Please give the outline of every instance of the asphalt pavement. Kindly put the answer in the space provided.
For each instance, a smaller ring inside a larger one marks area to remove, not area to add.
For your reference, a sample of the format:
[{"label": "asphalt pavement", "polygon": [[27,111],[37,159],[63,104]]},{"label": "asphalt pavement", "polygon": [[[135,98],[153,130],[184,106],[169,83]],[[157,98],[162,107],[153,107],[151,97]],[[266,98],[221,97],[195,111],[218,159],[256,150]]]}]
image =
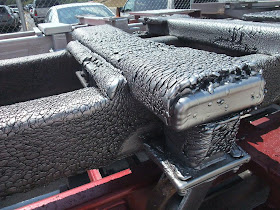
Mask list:
[{"label": "asphalt pavement", "polygon": [[[35,28],[35,23],[32,17],[31,17],[29,12],[25,11],[24,12],[25,18],[27,29],[28,31],[33,29],[34,26]],[[20,31],[23,31],[22,27]]]}]

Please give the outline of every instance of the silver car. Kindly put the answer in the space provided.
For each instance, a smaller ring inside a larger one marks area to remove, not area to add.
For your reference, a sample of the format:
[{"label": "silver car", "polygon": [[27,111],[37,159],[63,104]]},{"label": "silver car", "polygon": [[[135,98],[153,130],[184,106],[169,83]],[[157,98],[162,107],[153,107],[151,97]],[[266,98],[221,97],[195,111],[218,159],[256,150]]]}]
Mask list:
[{"label": "silver car", "polygon": [[5,32],[18,30],[20,25],[20,23],[18,15],[15,15],[15,14],[9,7],[4,5],[0,5],[0,28],[1,28],[0,32]]},{"label": "silver car", "polygon": [[51,7],[49,11],[47,13],[45,21],[47,23],[59,23],[74,24],[78,23],[78,18],[77,20],[76,16],[83,15],[88,15],[98,17],[110,17],[115,16],[114,14],[109,8],[102,4],[98,3],[73,3],[71,4],[67,4],[55,6]]},{"label": "silver car", "polygon": [[121,15],[124,16],[128,15],[129,12],[138,11],[154,10],[169,9],[185,9],[189,8],[189,6],[190,0],[184,0],[186,1],[178,0],[127,0],[123,8],[121,8]]},{"label": "silver car", "polygon": [[34,0],[33,2],[33,6],[31,11],[30,12],[31,16],[34,20],[35,24],[37,24],[43,22],[44,22],[46,15],[49,9],[53,6],[59,5],[59,4],[58,0]]},{"label": "silver car", "polygon": [[8,7],[12,9],[15,13],[19,13],[19,9],[18,9],[16,4],[11,4],[13,5],[8,5]]}]

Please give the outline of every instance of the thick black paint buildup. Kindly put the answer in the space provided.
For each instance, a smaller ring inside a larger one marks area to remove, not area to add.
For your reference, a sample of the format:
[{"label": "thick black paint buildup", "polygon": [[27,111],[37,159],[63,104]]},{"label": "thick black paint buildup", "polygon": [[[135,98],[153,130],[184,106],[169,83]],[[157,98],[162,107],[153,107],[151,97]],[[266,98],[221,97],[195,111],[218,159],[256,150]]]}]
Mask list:
[{"label": "thick black paint buildup", "polygon": [[[109,26],[105,25],[101,26],[82,28],[78,29],[73,32],[73,37],[94,52],[101,56],[114,66],[122,71],[127,80],[135,98],[140,101],[166,123],[166,125],[172,126],[174,122],[172,106],[182,97],[187,95],[191,95],[202,90],[206,90],[211,92],[211,84],[217,86],[243,79],[247,79],[254,75],[259,74],[261,70],[260,66],[256,66],[257,60],[249,56],[241,57],[234,57],[185,47],[183,48],[178,48],[171,46],[142,39],[128,34],[120,30]],[[259,58],[267,59],[267,55],[258,55]]]},{"label": "thick black paint buildup", "polygon": [[280,10],[275,10],[271,11],[268,11],[260,12],[245,14],[243,15],[243,19],[249,21],[266,22],[280,22]]},{"label": "thick black paint buildup", "polygon": [[[0,159],[0,197],[19,192],[23,192],[63,177],[68,177],[85,171],[85,170],[102,167],[139,150],[140,136],[144,136],[150,132],[156,130],[155,126],[161,126],[161,122],[143,106],[133,98],[129,92],[125,79],[122,75],[118,75],[117,80],[121,77],[123,82],[109,99],[104,91],[93,87],[81,89],[28,101],[0,107],[0,146],[1,150]],[[18,77],[14,72],[19,72],[19,80],[24,73],[19,71],[21,66],[26,61],[31,61],[29,70],[24,64],[22,70],[26,71],[27,76],[26,80],[35,82],[30,84],[23,82],[17,85],[28,85],[23,91],[31,91],[29,97],[38,97],[35,86],[41,94],[40,90],[50,88],[48,94],[53,93],[48,83],[48,78],[55,79],[53,77],[63,70],[64,78],[68,78],[76,69],[77,65],[70,66],[73,58],[69,53],[65,59],[64,52],[25,58],[11,61],[1,61],[0,72],[9,81]],[[68,89],[63,89],[63,85],[69,86],[61,77],[59,81],[63,91]],[[56,57],[58,60],[49,60],[50,66],[44,57]],[[15,93],[10,101],[19,101]],[[99,61],[100,65],[111,66],[105,63],[104,59]],[[107,74],[111,74],[108,72],[115,69],[108,69]],[[56,66],[62,69],[51,68]],[[63,62],[68,60],[69,64]],[[117,74],[113,72],[112,77]],[[43,82],[46,77],[46,84]],[[76,80],[73,84],[75,88]]]}]

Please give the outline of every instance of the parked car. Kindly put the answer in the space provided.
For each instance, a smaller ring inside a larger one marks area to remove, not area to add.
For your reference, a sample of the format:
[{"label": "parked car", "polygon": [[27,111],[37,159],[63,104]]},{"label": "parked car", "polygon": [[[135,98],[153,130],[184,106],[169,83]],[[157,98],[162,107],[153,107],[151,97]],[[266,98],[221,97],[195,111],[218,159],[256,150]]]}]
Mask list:
[{"label": "parked car", "polygon": [[34,18],[34,9],[33,5],[32,5],[29,10],[29,11],[31,18],[35,19]]},{"label": "parked car", "polygon": [[43,22],[44,22],[46,15],[49,9],[53,6],[59,5],[59,2],[56,0],[34,0],[33,3],[32,11],[30,12],[31,16],[34,20],[35,24],[37,24]]},{"label": "parked car", "polygon": [[12,12],[19,13],[19,10],[16,4],[11,4],[13,5],[8,5],[8,7],[9,7],[14,11]]},{"label": "parked car", "polygon": [[[129,12],[138,11],[154,10],[167,9],[182,9],[189,8],[189,0],[184,1],[183,5],[180,5],[180,8],[179,5],[175,3],[178,2],[179,2],[179,0],[127,0],[124,6],[124,7],[121,8],[121,15],[123,16],[127,16]],[[180,0],[180,1],[181,3],[182,1]]]},{"label": "parked car", "polygon": [[78,19],[75,17],[78,15],[89,15],[97,17],[110,17],[115,16],[114,14],[109,8],[102,4],[98,3],[74,3],[70,4],[67,4],[51,7],[46,16],[45,22],[48,23],[52,22],[53,23],[59,23],[74,24],[78,23]]},{"label": "parked car", "polygon": [[26,11],[30,11],[31,8],[32,10],[33,6],[32,4],[27,4],[27,6],[26,4],[24,8]]},{"label": "parked car", "polygon": [[14,16],[18,21],[19,19],[19,23],[20,23],[19,10],[20,9],[18,9],[16,4],[12,4],[14,5],[8,5],[8,6],[11,10]]},{"label": "parked car", "polygon": [[[124,6],[124,7],[121,8],[121,16],[127,16],[129,12],[138,11],[154,10],[167,9],[189,9],[191,0],[127,0]],[[219,0],[205,0],[202,2],[216,2]],[[199,2],[199,0],[194,0],[191,2],[196,3],[194,2]]]},{"label": "parked car", "polygon": [[5,32],[18,30],[20,25],[19,16],[14,13],[9,7],[4,5],[0,5],[0,26],[1,30],[0,32]]}]

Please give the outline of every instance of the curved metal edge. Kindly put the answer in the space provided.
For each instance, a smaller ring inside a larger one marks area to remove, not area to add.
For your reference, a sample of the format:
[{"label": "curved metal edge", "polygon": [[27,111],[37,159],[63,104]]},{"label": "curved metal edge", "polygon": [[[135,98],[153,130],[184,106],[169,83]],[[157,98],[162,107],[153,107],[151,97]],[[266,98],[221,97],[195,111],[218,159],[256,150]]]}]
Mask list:
[{"label": "curved metal edge", "polygon": [[204,123],[208,122],[216,118],[253,106],[260,104],[264,98],[264,91],[265,81],[261,75],[257,75],[248,79],[239,81],[235,83],[231,83],[226,85],[221,86],[215,89],[213,95],[207,91],[201,91],[192,95],[187,96],[180,99],[178,101],[174,106],[174,110],[172,120],[171,118],[170,126],[179,131]]}]

